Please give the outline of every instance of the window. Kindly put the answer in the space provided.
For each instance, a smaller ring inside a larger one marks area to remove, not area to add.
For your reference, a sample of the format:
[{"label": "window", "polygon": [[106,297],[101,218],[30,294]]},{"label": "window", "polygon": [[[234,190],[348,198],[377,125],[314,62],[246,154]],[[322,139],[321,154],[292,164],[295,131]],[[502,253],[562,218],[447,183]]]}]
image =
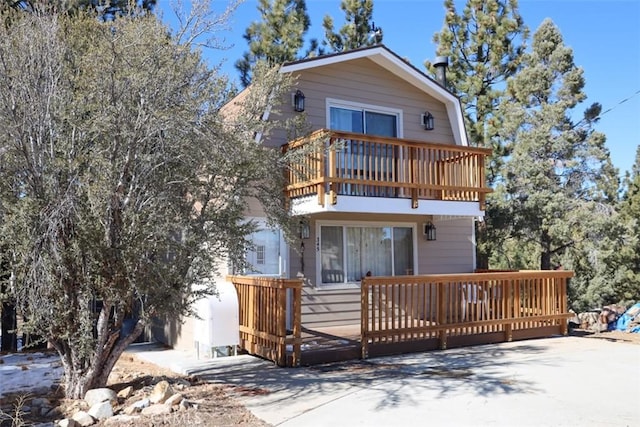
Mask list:
[{"label": "window", "polygon": [[331,105],[329,108],[329,125],[330,129],[388,137],[398,137],[398,129],[399,113],[395,112],[391,113],[375,111],[370,111],[363,107],[340,107]]},{"label": "window", "polygon": [[380,226],[362,225],[320,225],[320,259],[321,283],[325,284],[348,283],[357,283],[367,274],[375,276],[387,276],[413,274],[414,270],[414,226]]},{"label": "window", "polygon": [[[402,114],[401,110],[328,99],[328,125],[330,129],[393,138],[398,137]],[[337,164],[340,176],[353,179],[383,181],[392,180],[397,173],[395,159],[400,155],[394,145],[367,141],[350,140],[345,142],[345,148],[338,153]],[[350,183],[338,186],[337,192],[344,195],[394,197],[396,192],[395,187],[368,186]],[[375,169],[367,166],[375,163]]]},{"label": "window", "polygon": [[264,265],[265,263],[265,245],[258,245],[256,248],[256,264],[259,265]]},{"label": "window", "polygon": [[252,246],[246,251],[246,259],[248,266],[244,274],[280,275],[280,257],[281,253],[280,248],[281,242],[280,231],[264,228],[256,231],[249,236]]}]

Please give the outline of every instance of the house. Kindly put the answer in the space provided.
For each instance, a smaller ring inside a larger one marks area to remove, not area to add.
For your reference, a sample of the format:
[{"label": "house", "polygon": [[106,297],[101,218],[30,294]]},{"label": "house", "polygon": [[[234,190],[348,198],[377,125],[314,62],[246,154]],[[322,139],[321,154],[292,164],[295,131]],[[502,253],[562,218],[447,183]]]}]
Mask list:
[{"label": "house", "polygon": [[[445,69],[439,68],[439,81],[431,78],[382,45],[286,63],[280,71],[294,75],[296,84],[291,93],[291,104],[280,109],[283,115],[305,115],[312,133],[289,142],[283,132],[272,135],[262,143],[286,151],[306,149],[301,161],[288,174],[289,181],[285,190],[292,215],[300,218],[300,239],[298,247],[289,247],[279,232],[264,227],[252,236],[255,247],[246,254],[255,271],[249,276],[282,280],[292,283],[288,294],[279,297],[284,320],[278,327],[279,332],[259,333],[262,338],[283,335],[300,324],[309,330],[371,323],[370,315],[364,314],[364,283],[375,284],[377,278],[401,278],[407,284],[416,277],[447,274],[473,274],[475,267],[475,221],[483,219],[485,194],[491,191],[485,183],[484,166],[489,150],[469,146],[465,129],[460,101],[444,87]],[[482,298],[496,282],[486,282],[483,288],[465,289],[468,279],[456,279],[458,287],[441,292],[441,297],[466,307],[441,309],[438,314],[428,315],[429,307],[437,305],[435,294],[427,298],[427,287],[391,302],[399,291],[395,287],[382,301],[365,303],[381,312],[435,325],[438,317],[447,313],[478,322],[485,312],[489,315],[489,303]],[[192,348],[192,325],[187,321],[170,345]],[[246,216],[264,224],[260,207],[249,204]],[[260,300],[252,310],[265,310],[266,300]],[[470,302],[485,302],[484,306],[468,308]],[[490,309],[493,314],[500,312],[497,306]]]}]

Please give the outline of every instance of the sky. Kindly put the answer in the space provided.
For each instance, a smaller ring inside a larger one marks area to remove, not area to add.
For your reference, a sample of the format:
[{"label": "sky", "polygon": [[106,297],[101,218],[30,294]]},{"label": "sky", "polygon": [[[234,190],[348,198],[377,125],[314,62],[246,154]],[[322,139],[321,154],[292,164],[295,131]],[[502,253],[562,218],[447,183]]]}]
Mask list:
[{"label": "sky", "polygon": [[[640,141],[640,0],[519,0],[520,12],[532,35],[545,18],[549,18],[559,27],[566,45],[573,49],[575,65],[584,68],[586,101],[575,109],[573,117],[579,119],[587,106],[598,101],[604,109],[596,129],[606,135],[612,161],[623,177],[625,171],[631,170]],[[384,32],[383,44],[400,56],[407,59],[420,70],[424,70],[424,61],[435,56],[436,46],[433,42],[433,35],[442,29],[444,18],[444,0],[374,0],[373,22]],[[232,15],[228,30],[219,34],[229,48],[225,50],[208,50],[205,56],[212,66],[222,63],[222,72],[238,81],[238,74],[233,65],[248,48],[242,35],[251,22],[260,20],[256,0],[245,0]],[[344,14],[340,9],[340,0],[305,0],[312,25],[306,37],[323,40],[322,20],[327,13],[333,17],[335,27],[340,28],[344,22]],[[159,0],[158,4],[167,23],[172,19],[168,7],[168,0]],[[221,8],[228,3],[223,0],[213,2]],[[465,1],[455,1],[460,13]]]}]

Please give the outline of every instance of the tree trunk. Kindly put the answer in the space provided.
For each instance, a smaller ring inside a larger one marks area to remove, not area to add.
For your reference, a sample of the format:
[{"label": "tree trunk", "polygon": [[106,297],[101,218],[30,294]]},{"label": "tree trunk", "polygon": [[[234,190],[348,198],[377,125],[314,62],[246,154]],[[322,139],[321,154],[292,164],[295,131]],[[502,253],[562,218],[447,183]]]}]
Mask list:
[{"label": "tree trunk", "polygon": [[542,235],[541,243],[540,266],[540,270],[551,270],[551,258],[552,254],[551,249],[551,243],[550,238],[547,232],[543,230]]},{"label": "tree trunk", "polygon": [[105,351],[95,351],[92,358],[83,358],[74,353],[71,346],[67,345],[63,347],[59,345],[53,344],[60,354],[65,375],[65,394],[67,398],[74,399],[83,399],[87,391],[96,388],[106,387],[110,373],[121,355],[131,343],[133,343],[144,330],[144,323],[139,320],[129,335],[118,336],[118,340],[114,340],[107,345]]},{"label": "tree trunk", "polygon": [[0,308],[1,316],[1,336],[0,349],[4,352],[13,352],[17,351],[17,336],[15,332],[17,324],[15,305],[10,301],[6,302],[3,302]]}]

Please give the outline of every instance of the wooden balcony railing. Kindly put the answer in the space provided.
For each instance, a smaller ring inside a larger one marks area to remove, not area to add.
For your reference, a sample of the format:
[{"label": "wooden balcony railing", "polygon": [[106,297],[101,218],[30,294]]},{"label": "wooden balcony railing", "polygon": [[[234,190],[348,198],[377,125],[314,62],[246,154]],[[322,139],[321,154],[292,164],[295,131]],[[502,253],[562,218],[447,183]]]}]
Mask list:
[{"label": "wooden balcony railing", "polygon": [[[273,361],[279,366],[298,366],[300,362],[301,348],[301,299],[302,279],[285,279],[274,277],[236,276],[228,276],[227,281],[233,283],[238,294],[239,310],[240,347],[251,354],[260,356]],[[291,305],[287,306],[287,292],[291,292]],[[287,319],[289,315],[291,322],[291,331],[287,331]],[[291,309],[291,313],[286,312]]]},{"label": "wooden balcony railing", "polygon": [[485,183],[485,157],[491,153],[490,149],[456,146],[336,131],[319,130],[306,137],[298,139],[283,146],[283,151],[291,155],[291,166],[287,172],[288,183],[285,190],[288,198],[294,198],[317,195],[319,204],[324,206],[326,193],[330,195],[331,204],[337,204],[339,195],[382,197],[411,199],[413,208],[417,208],[420,200],[479,201],[480,209],[484,209],[485,194],[492,191]]},{"label": "wooden balcony railing", "polygon": [[572,271],[519,271],[503,272],[384,277],[366,277],[361,282],[362,312],[361,325],[363,358],[376,355],[425,350],[455,346],[549,336],[556,334],[567,334],[567,280],[574,275]]}]

